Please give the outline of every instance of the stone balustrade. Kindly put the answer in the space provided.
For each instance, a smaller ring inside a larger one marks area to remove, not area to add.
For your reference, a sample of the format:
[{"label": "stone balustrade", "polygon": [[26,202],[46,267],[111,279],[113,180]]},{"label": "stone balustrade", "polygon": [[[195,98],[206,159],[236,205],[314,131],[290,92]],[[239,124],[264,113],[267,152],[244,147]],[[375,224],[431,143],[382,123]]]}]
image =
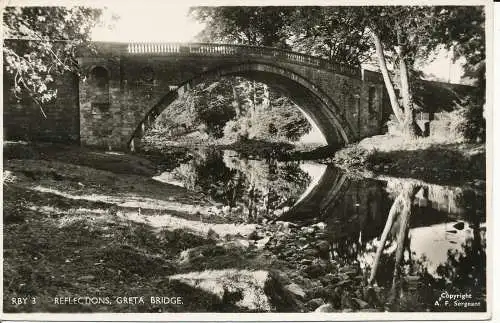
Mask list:
[{"label": "stone balustrade", "polygon": [[267,58],[272,58],[315,67],[321,69],[333,71],[346,75],[359,77],[361,73],[361,68],[333,62],[317,57],[295,52],[271,47],[253,46],[226,44],[204,43],[164,43],[142,42],[140,43],[129,43],[127,46],[127,54],[132,55],[185,55],[208,56],[259,56]]}]

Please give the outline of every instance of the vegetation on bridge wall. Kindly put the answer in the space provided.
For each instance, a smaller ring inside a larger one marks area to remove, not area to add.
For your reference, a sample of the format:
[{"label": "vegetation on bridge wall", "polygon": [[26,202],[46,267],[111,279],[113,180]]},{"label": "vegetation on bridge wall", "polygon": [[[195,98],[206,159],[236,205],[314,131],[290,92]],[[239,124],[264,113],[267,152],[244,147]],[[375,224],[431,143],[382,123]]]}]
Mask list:
[{"label": "vegetation on bridge wall", "polygon": [[34,140],[58,142],[71,143],[79,143],[80,129],[79,107],[78,96],[78,77],[70,71],[55,78],[54,87],[57,91],[57,97],[49,101],[42,104],[45,115],[42,112],[39,107],[32,99],[29,95],[25,94],[18,98],[11,90],[11,86],[13,81],[9,74],[4,73],[3,82],[3,114],[4,140],[23,140],[30,141]]}]

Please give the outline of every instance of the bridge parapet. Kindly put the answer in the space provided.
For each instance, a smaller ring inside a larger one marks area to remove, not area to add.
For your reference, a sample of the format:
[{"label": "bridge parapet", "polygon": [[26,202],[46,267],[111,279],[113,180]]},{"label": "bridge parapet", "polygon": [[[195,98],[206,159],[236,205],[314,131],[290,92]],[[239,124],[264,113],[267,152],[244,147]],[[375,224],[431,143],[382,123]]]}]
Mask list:
[{"label": "bridge parapet", "polygon": [[321,69],[336,72],[348,76],[361,78],[361,68],[333,62],[321,58],[300,53],[271,47],[252,46],[229,44],[205,43],[147,43],[128,43],[126,50],[126,54],[134,56],[137,55],[182,55],[205,56],[246,56],[271,58],[288,61],[294,63],[311,66]]}]

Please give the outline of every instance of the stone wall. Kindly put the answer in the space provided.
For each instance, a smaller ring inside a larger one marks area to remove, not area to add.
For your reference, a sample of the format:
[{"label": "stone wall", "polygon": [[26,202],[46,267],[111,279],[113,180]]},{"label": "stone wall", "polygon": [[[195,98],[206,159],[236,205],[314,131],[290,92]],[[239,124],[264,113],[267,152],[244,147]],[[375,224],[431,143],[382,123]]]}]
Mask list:
[{"label": "stone wall", "polygon": [[[80,79],[79,86],[80,118],[80,140],[83,145],[96,146],[110,149],[120,147],[121,143],[122,131],[121,127],[123,115],[128,112],[122,108],[121,99],[121,70],[119,58],[112,59],[104,58],[86,58],[84,62],[80,59],[79,62],[83,69],[84,77]],[[106,70],[108,78],[105,86],[100,87],[94,75],[96,70],[102,70]]]}]

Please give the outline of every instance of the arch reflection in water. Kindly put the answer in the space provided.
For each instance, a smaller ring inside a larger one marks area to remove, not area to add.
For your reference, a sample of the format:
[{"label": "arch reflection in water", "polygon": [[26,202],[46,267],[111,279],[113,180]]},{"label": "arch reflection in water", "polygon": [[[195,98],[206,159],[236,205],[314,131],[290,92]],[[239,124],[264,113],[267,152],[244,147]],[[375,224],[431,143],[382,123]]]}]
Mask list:
[{"label": "arch reflection in water", "polygon": [[[279,162],[275,160],[256,160],[244,158],[231,151],[200,150],[191,154],[191,158],[163,176],[169,181],[175,181],[190,189],[203,192],[219,206],[224,221],[262,223],[267,219],[268,223],[261,226],[271,240],[262,253],[269,252],[304,269],[297,274],[318,280],[329,275],[335,277],[337,288],[369,303],[374,308],[396,311],[455,311],[459,310],[484,311],[486,284],[485,200],[484,191],[477,189],[424,184],[395,179],[386,181],[352,178],[335,167],[303,162]],[[434,302],[444,290],[450,293],[470,293],[475,301],[482,301],[481,306],[468,308],[437,308]],[[279,220],[296,223],[281,232],[274,231]],[[307,230],[321,222],[324,231],[310,234]],[[366,296],[373,292],[377,293],[376,299]],[[319,264],[323,264],[320,271],[312,272]]]},{"label": "arch reflection in water", "polygon": [[236,152],[227,150],[202,149],[192,153],[189,161],[182,163],[176,168],[161,175],[155,179],[173,184],[183,186],[191,190],[202,192],[219,207],[213,211],[237,221],[260,223],[264,219],[274,219],[290,209],[300,198],[317,175],[312,172],[308,174],[309,169],[298,162],[279,162],[273,159],[265,160],[259,160],[240,157]]}]

